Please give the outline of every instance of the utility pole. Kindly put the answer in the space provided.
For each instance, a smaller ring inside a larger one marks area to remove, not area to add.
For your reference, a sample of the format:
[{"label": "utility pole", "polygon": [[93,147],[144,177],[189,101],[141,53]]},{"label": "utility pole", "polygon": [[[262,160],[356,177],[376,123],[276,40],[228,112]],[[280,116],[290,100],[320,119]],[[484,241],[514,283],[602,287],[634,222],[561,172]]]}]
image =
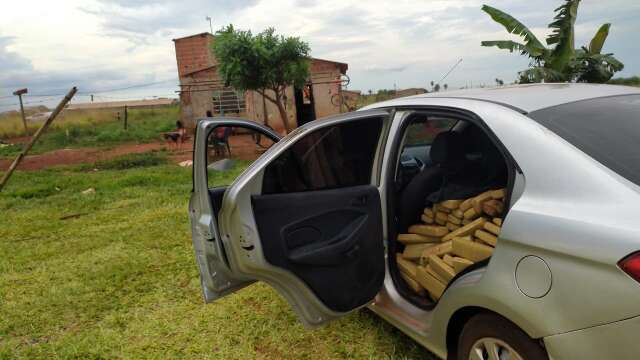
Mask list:
[{"label": "utility pole", "polygon": [[28,89],[26,88],[22,88],[24,89],[20,89],[13,92],[13,95],[18,96],[19,98],[20,107],[23,124],[24,125],[25,135],[28,135],[28,131],[25,114],[23,105],[22,96],[24,94],[28,93]]},{"label": "utility pole", "polygon": [[212,23],[212,18],[210,16],[206,16],[205,20],[207,20],[209,22],[211,34],[213,34]]}]

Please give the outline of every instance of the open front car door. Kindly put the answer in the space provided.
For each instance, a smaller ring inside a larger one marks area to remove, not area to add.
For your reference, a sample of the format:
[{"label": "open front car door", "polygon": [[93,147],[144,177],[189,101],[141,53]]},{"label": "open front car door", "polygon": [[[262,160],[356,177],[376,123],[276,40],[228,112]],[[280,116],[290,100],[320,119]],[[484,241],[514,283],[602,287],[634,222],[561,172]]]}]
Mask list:
[{"label": "open front car door", "polygon": [[381,288],[385,275],[383,233],[383,223],[379,188],[380,168],[386,136],[390,123],[390,113],[384,110],[372,110],[348,114],[309,123],[291,133],[250,166],[226,191],[218,219],[219,232],[228,272],[224,275],[243,281],[261,280],[272,286],[290,303],[302,322],[310,327],[319,325],[370,303]]}]

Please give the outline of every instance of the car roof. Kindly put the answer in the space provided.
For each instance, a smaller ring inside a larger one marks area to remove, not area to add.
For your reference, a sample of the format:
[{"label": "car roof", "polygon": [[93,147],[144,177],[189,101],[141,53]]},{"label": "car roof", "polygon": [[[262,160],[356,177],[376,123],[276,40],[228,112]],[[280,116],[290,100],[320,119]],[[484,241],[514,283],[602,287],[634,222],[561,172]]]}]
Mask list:
[{"label": "car roof", "polygon": [[371,105],[367,109],[396,106],[419,105],[429,99],[438,98],[469,99],[485,101],[506,106],[525,114],[538,110],[571,102],[595,98],[620,95],[640,94],[640,88],[616,85],[576,83],[542,83],[540,84],[530,84],[512,85],[488,88],[479,88],[429,93],[395,99]]}]

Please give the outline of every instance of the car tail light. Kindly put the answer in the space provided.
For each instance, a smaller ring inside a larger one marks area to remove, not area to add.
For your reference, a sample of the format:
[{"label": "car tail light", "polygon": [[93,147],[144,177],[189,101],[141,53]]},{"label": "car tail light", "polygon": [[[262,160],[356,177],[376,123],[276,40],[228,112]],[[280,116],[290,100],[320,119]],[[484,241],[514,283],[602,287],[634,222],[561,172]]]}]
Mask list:
[{"label": "car tail light", "polygon": [[620,268],[637,281],[640,282],[640,252],[636,252],[620,260],[618,264]]}]

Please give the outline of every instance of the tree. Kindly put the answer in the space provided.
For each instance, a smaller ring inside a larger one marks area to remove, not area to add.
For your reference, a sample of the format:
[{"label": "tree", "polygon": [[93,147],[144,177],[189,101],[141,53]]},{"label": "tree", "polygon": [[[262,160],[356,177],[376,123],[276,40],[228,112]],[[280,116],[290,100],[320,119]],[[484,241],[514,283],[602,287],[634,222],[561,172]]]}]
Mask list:
[{"label": "tree", "polygon": [[502,86],[504,85],[504,81],[502,79],[496,78],[495,81],[497,86]]},{"label": "tree", "polygon": [[285,104],[287,86],[302,87],[307,81],[310,75],[309,68],[309,45],[296,37],[287,37],[276,35],[274,29],[270,28],[254,36],[250,31],[235,30],[232,24],[217,32],[213,46],[213,50],[218,63],[218,72],[226,84],[243,91],[254,90],[277,107],[286,132],[290,132],[291,128],[288,122]]},{"label": "tree", "polygon": [[614,73],[623,69],[624,65],[611,54],[602,54],[601,51],[605,41],[609,33],[610,25],[608,23],[602,25],[591,41],[588,47],[583,47],[576,51],[576,65],[579,75],[577,81],[597,83],[604,83],[611,79]]},{"label": "tree", "polygon": [[574,27],[577,16],[578,7],[581,0],[565,0],[564,4],[555,9],[556,15],[553,22],[548,27],[553,30],[546,40],[546,46],[524,25],[512,16],[488,5],[483,5],[482,10],[488,14],[493,20],[505,27],[508,32],[522,37],[523,43],[509,40],[483,41],[481,46],[493,46],[513,52],[517,50],[521,54],[530,58],[530,68],[519,73],[519,82],[524,83],[547,81],[607,82],[616,72],[622,70],[624,65],[611,54],[602,54],[601,51],[609,32],[610,24],[605,24],[601,26],[588,47],[576,50],[574,43]]}]

